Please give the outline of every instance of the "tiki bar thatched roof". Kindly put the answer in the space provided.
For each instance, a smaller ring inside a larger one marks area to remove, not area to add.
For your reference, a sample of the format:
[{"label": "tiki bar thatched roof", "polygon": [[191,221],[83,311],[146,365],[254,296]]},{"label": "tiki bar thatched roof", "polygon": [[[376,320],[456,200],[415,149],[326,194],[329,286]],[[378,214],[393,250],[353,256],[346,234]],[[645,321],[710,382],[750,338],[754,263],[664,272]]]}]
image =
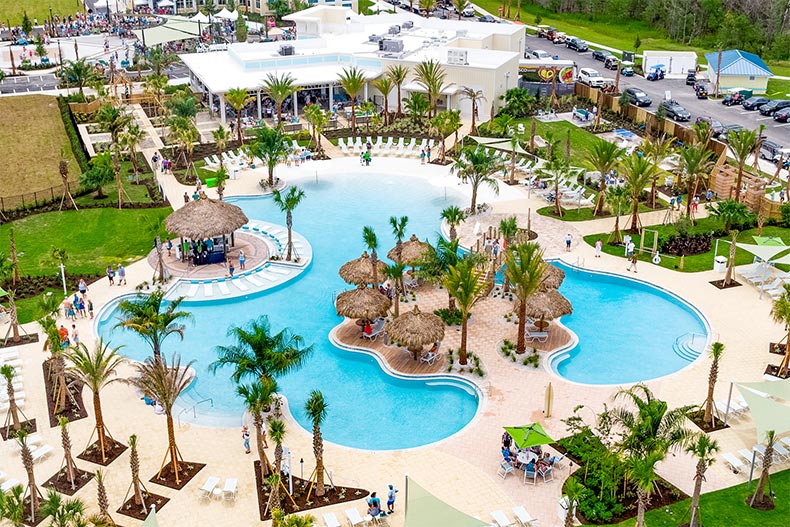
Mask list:
[{"label": "tiki bar thatched roof", "polygon": [[236,206],[222,201],[206,198],[202,198],[197,200],[191,201],[178,210],[170,214],[165,221],[166,229],[172,234],[195,240],[204,239],[229,234],[240,228],[249,221],[242,209]]},{"label": "tiki bar thatched roof", "polygon": [[541,290],[558,289],[564,280],[565,278],[565,272],[552,264],[546,263],[546,270],[544,271],[541,283]]},{"label": "tiki bar thatched roof", "polygon": [[410,349],[428,344],[441,341],[444,337],[445,333],[445,328],[443,320],[438,316],[432,313],[426,313],[420,312],[419,307],[415,306],[413,311],[404,313],[394,320],[388,321],[385,325],[385,330],[390,337],[394,340],[407,345]]},{"label": "tiki bar thatched roof", "polygon": [[344,292],[339,294],[336,299],[336,310],[338,315],[356,319],[371,320],[386,315],[391,305],[391,301],[384,295],[379,292],[378,289],[370,288],[360,285],[356,289]]},{"label": "tiki bar thatched roof", "polygon": [[[339,274],[343,280],[350,284],[359,285],[367,285],[372,284],[373,280],[372,273],[373,268],[372,261],[365,251],[360,258],[345,263],[339,270]],[[377,264],[377,275],[376,279],[380,283],[385,281],[384,271],[386,264],[378,259]]]},{"label": "tiki bar thatched roof", "polygon": [[[412,265],[422,259],[426,252],[430,250],[431,246],[428,243],[421,241],[413,234],[410,239],[402,243],[401,256],[400,261],[409,265]],[[398,262],[397,245],[387,253],[387,257],[392,260]]]},{"label": "tiki bar thatched roof", "polygon": [[551,320],[572,313],[573,310],[570,302],[561,294],[555,288],[550,290],[538,292],[527,298],[526,302],[527,308],[526,307],[527,315],[533,318],[545,320]]}]

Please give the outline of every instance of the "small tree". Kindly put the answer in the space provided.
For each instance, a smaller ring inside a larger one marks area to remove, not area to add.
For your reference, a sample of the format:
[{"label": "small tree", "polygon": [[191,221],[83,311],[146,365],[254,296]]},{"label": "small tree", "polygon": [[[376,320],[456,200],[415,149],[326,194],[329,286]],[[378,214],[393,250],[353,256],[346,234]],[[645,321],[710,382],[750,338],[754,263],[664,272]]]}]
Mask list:
[{"label": "small tree", "polygon": [[637,32],[634,43],[634,48],[635,52],[638,52],[639,48],[641,48],[642,43],[640,37],[638,33]]},{"label": "small tree", "polygon": [[761,508],[774,508],[774,503],[772,497],[765,494],[765,489],[770,480],[770,472],[773,462],[774,447],[776,439],[774,430],[768,430],[766,433],[766,445],[762,463],[762,470],[755,493],[751,497],[749,504],[752,508],[756,505]]},{"label": "small tree", "polygon": [[363,71],[356,66],[350,66],[343,69],[339,76],[338,81],[348,95],[350,100],[352,117],[351,126],[352,124],[352,133],[356,134],[356,114],[357,98],[367,82]]},{"label": "small tree", "polygon": [[443,280],[443,284],[447,291],[456,301],[461,313],[461,340],[459,350],[459,362],[462,366],[467,364],[467,339],[468,319],[472,308],[479,299],[484,286],[479,279],[480,274],[472,260],[468,258],[464,258],[455,265],[450,267]]},{"label": "small tree", "polygon": [[97,504],[99,508],[99,513],[97,517],[103,520],[106,524],[115,526],[115,523],[109,513],[109,500],[104,481],[104,472],[101,470],[96,470],[95,477],[97,484]]},{"label": "small tree", "polygon": [[476,213],[477,195],[480,185],[485,184],[498,194],[499,186],[494,174],[501,166],[494,156],[481,148],[478,147],[473,149],[465,149],[464,155],[459,157],[453,165],[451,171],[457,175],[463,182],[468,183],[472,186],[472,192],[470,208],[471,215]]},{"label": "small tree", "polygon": [[135,505],[143,507],[143,512],[146,512],[146,508],[144,499],[147,492],[139,476],[140,464],[138,450],[137,448],[138,442],[138,437],[134,434],[129,437],[130,455],[130,463],[131,479],[130,490],[132,491]]},{"label": "small tree", "polygon": [[57,420],[61,430],[61,444],[64,451],[64,458],[63,465],[66,471],[66,475],[70,484],[72,490],[76,490],[76,477],[78,469],[74,461],[71,450],[72,446],[70,435],[68,429],[69,419],[62,416]]},{"label": "small tree", "polygon": [[700,513],[699,508],[699,501],[701,492],[702,484],[705,480],[705,472],[716,460],[715,455],[719,450],[718,443],[705,434],[699,434],[694,437],[692,442],[686,448],[686,452],[691,454],[697,458],[697,462],[694,479],[695,482],[691,506],[691,519],[688,527],[696,527],[700,525],[699,520]]},{"label": "small tree", "polygon": [[571,475],[566,482],[563,491],[566,498],[568,507],[564,521],[564,527],[572,527],[574,523],[575,510],[578,503],[581,498],[587,490],[581,482],[575,477]]},{"label": "small tree", "polygon": [[20,453],[23,466],[26,472],[28,481],[25,494],[29,498],[30,504],[30,513],[29,518],[33,520],[36,516],[42,496],[36,484],[34,466],[34,462],[31,450],[27,442],[28,433],[24,430],[19,430],[16,437],[20,447]]},{"label": "small tree", "polygon": [[236,40],[239,42],[246,42],[248,37],[248,31],[246,23],[243,17],[239,16],[236,21]]},{"label": "small tree", "polygon": [[272,189],[275,185],[274,176],[274,171],[277,165],[285,160],[291,149],[280,127],[274,129],[262,126],[255,130],[256,138],[250,147],[251,154],[261,159],[268,169],[268,184]]},{"label": "small tree", "polygon": [[261,479],[264,480],[271,472],[271,468],[263,446],[262,440],[264,428],[264,412],[272,403],[273,397],[277,390],[277,385],[275,379],[257,379],[249,384],[239,384],[237,387],[237,394],[242,398],[249,413],[252,419],[256,440],[256,448],[259,458]]},{"label": "small tree", "polygon": [[505,263],[505,280],[513,285],[518,302],[518,331],[516,353],[523,354],[526,350],[525,334],[526,330],[526,300],[539,289],[546,266],[542,259],[543,254],[538,243],[528,242],[524,244],[507,248]]},{"label": "small tree", "polygon": [[295,186],[291,186],[286,193],[282,193],[278,190],[273,190],[273,195],[274,203],[279,207],[281,211],[286,213],[286,224],[288,236],[287,239],[287,249],[286,260],[290,262],[293,249],[292,235],[293,219],[292,215],[294,209],[298,206],[305,197],[305,191]]},{"label": "small tree", "polygon": [[371,286],[375,288],[378,287],[379,282],[378,271],[378,255],[377,250],[379,245],[377,236],[372,226],[364,226],[362,235],[363,241],[368,251],[370,251],[370,261],[372,268],[372,281]]},{"label": "small tree", "polygon": [[14,527],[23,527],[25,518],[24,489],[23,485],[15,485],[5,492],[0,494],[0,517]]},{"label": "small tree", "polygon": [[234,88],[229,90],[225,95],[226,102],[236,111],[236,118],[237,136],[239,144],[243,144],[243,136],[241,123],[242,115],[242,111],[253,99],[244,88]]},{"label": "small tree", "polygon": [[20,26],[24,33],[29,36],[32,34],[33,26],[32,20],[24,10],[22,20]]},{"label": "small tree", "polygon": [[307,416],[313,422],[313,449],[316,462],[315,475],[315,488],[317,497],[321,497],[325,495],[324,476],[323,447],[323,440],[320,428],[327,416],[328,406],[324,399],[322,392],[318,390],[313,390],[305,403],[304,410]]},{"label": "small tree", "polygon": [[91,168],[80,175],[79,184],[86,189],[96,189],[96,199],[105,199],[107,196],[104,192],[104,186],[113,182],[114,178],[114,174],[111,154],[108,152],[101,152],[90,160]]},{"label": "small tree", "polygon": [[[14,368],[11,365],[5,364],[0,367],[0,375],[2,375],[6,383],[6,390],[8,401],[8,415],[10,418],[10,423],[14,430],[17,431],[21,430],[21,422],[19,418],[19,409],[15,399],[15,391],[13,386],[14,378],[16,373]],[[6,428],[7,436],[8,434],[8,428]]]},{"label": "small tree", "polygon": [[785,354],[779,367],[778,374],[781,377],[787,378],[790,367],[790,285],[785,284],[785,292],[778,298],[774,302],[770,314],[773,321],[784,326],[787,336],[787,342],[785,348]]},{"label": "small tree", "polygon": [[719,362],[725,348],[723,343],[719,342],[713,342],[709,352],[712,361],[709,373],[708,386],[708,391],[705,403],[703,422],[708,423],[712,429],[714,425],[713,405],[714,407],[714,390],[718,375],[719,366]]},{"label": "small tree", "polygon": [[403,114],[402,109],[402,86],[406,81],[410,70],[405,66],[401,65],[392,65],[387,68],[386,76],[391,79],[397,91],[397,109],[396,114],[399,118]]},{"label": "small tree", "polygon": [[460,225],[464,220],[465,218],[463,213],[459,207],[453,205],[442,210],[440,217],[445,221],[446,221],[449,227],[449,231],[450,241],[457,239],[457,232],[456,227]]}]

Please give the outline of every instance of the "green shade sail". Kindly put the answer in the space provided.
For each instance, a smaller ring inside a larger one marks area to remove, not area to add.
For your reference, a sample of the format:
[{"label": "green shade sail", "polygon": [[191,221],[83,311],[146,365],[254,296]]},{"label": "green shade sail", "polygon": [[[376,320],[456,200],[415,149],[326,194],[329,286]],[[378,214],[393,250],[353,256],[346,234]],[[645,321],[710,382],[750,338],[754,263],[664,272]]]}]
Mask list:
[{"label": "green shade sail", "polygon": [[503,427],[512,438],[517,447],[521,449],[553,443],[555,441],[545,432],[540,423],[534,423],[526,425],[511,427]]},{"label": "green shade sail", "polygon": [[141,527],[159,527],[158,521],[156,515],[154,507],[152,507],[148,515],[143,523]]},{"label": "green shade sail", "polygon": [[0,297],[6,296],[8,294],[4,289],[0,287]]},{"label": "green shade sail", "polygon": [[488,527],[488,523],[473,517],[447,504],[430,493],[406,475],[406,504],[405,527],[437,527],[441,526],[454,527]]},{"label": "green shade sail", "polygon": [[757,245],[766,246],[784,246],[785,244],[781,238],[774,236],[753,236],[754,241]]}]

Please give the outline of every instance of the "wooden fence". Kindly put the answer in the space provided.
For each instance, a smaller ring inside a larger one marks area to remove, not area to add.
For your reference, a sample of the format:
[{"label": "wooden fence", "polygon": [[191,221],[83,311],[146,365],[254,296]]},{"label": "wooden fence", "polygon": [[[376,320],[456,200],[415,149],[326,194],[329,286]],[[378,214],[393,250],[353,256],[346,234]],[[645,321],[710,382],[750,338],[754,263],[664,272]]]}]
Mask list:
[{"label": "wooden fence", "polygon": [[87,103],[69,103],[69,107],[72,113],[91,114],[97,111],[101,106],[101,102],[98,100],[94,100]]}]

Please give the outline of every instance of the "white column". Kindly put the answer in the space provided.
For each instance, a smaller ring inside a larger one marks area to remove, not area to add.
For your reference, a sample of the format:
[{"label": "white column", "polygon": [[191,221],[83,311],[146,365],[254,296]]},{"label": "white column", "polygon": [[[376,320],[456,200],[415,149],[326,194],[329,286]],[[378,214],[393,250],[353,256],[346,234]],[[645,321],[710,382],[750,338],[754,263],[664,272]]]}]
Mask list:
[{"label": "white column", "polygon": [[331,110],[332,106],[334,103],[334,85],[330,83],[329,88],[329,108],[327,109]]},{"label": "white column", "polygon": [[210,115],[213,117],[214,116],[213,109],[213,95],[211,91],[207,88],[206,89],[206,90],[208,94],[208,103]]},{"label": "white column", "polygon": [[219,97],[220,114],[221,118],[221,123],[222,125],[226,125],[226,108],[224,94],[220,94]]},{"label": "white column", "polygon": [[451,96],[452,95],[448,94],[446,96],[446,110],[450,110],[451,108]]},{"label": "white column", "polygon": [[293,115],[294,117],[298,117],[298,107],[297,92],[296,92],[292,95],[293,109]]},{"label": "white column", "polygon": [[261,95],[261,91],[259,89],[257,92],[257,115],[258,119],[262,119]]},{"label": "white column", "polygon": [[368,82],[365,82],[364,87],[364,100],[363,102],[368,100]]}]

